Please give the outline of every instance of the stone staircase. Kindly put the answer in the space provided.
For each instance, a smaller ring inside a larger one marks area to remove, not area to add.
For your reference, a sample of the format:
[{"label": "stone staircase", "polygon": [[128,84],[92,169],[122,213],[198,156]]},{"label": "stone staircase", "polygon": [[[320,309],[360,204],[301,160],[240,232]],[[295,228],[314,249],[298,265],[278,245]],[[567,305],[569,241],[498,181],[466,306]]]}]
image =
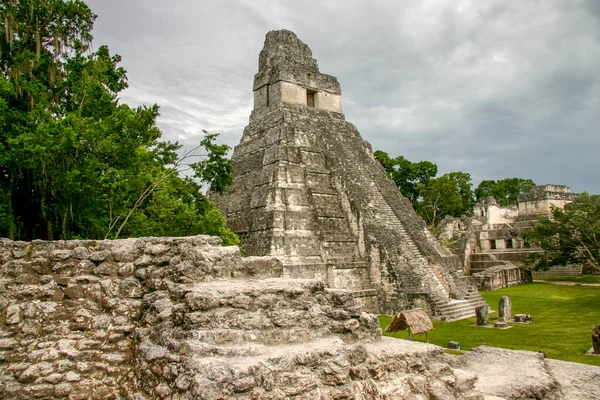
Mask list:
[{"label": "stone staircase", "polygon": [[[474,286],[469,288],[467,294],[463,300],[450,299],[450,289],[437,265],[432,265],[430,269],[431,273],[427,276],[430,291],[429,294],[432,299],[434,311],[434,319],[446,321],[454,321],[470,317],[475,315],[475,308],[480,305],[485,304],[485,301]],[[381,220],[385,221],[385,225],[394,230],[402,239],[403,244],[409,253],[409,261],[412,265],[427,264],[429,261],[424,257],[398,217],[383,196],[380,190],[375,183],[369,183],[365,181],[364,185],[371,185],[371,197],[372,201],[369,207],[373,213]],[[364,168],[360,164],[357,169],[361,172],[356,176],[366,176],[362,173]]]},{"label": "stone staircase", "polygon": [[581,276],[583,271],[583,265],[567,265],[565,266],[561,266],[551,267],[546,271],[534,271],[532,276]]},{"label": "stone staircase", "polygon": [[[400,220],[384,198],[377,186],[373,184],[371,208],[379,219],[386,221],[386,225],[392,229],[402,238],[402,242],[409,253],[409,263],[425,265],[429,262],[422,254]],[[428,284],[431,290],[431,294],[435,300],[441,302],[449,300],[449,289],[447,285],[442,282],[439,271],[434,271],[428,277]]]},{"label": "stone staircase", "polygon": [[457,300],[451,299],[445,302],[443,301],[434,302],[436,310],[436,316],[431,318],[436,319],[449,322],[459,320],[470,317],[475,316],[475,308],[481,305],[485,305],[487,304],[479,292],[474,288],[469,288],[467,294],[463,300]]},{"label": "stone staircase", "polygon": [[139,347],[133,358],[138,377],[135,386],[153,398],[202,399],[226,399],[340,398],[373,399],[393,397],[408,398],[483,399],[481,394],[474,390],[475,376],[448,366],[442,349],[436,346],[382,337],[378,319],[373,315],[362,312],[347,290],[325,289],[321,281],[301,279],[265,279],[261,280],[222,280],[193,284],[171,284],[164,290],[151,293],[144,298],[146,310],[136,336]]}]

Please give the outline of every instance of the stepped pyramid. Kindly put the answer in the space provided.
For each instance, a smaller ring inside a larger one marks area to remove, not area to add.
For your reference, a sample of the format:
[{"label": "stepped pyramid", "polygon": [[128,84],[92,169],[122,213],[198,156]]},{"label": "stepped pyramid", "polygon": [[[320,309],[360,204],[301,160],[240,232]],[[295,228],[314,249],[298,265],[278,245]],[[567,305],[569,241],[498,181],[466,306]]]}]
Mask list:
[{"label": "stepped pyramid", "polygon": [[226,217],[230,228],[238,234],[248,255],[277,257],[284,263],[284,278],[320,278],[330,287],[351,290],[358,303],[371,312],[391,313],[416,306],[425,307],[431,315],[450,320],[474,314],[474,307],[484,301],[463,274],[458,257],[447,255],[432,236],[424,223],[375,159],[370,145],[362,139],[355,126],[345,121],[341,106],[341,88],[335,77],[321,73],[309,47],[299,40],[293,32],[281,30],[269,32],[259,58],[259,67],[254,82],[254,107],[240,143],[235,149],[233,159],[235,171],[234,182],[227,194],[215,198],[218,207]]}]

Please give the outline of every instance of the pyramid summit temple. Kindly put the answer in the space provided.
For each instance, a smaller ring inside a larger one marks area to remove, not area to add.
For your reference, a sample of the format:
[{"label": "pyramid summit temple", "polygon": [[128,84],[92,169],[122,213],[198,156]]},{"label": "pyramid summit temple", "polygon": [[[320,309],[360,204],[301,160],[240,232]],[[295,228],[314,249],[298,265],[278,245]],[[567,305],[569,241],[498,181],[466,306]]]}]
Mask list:
[{"label": "pyramid summit temple", "polygon": [[235,171],[234,181],[227,194],[215,198],[218,207],[226,217],[229,227],[238,234],[248,256],[275,256],[283,262],[283,276],[293,278],[321,278],[330,288],[350,290],[356,301],[370,312],[391,314],[403,309],[423,307],[434,317],[451,321],[473,315],[476,306],[484,303],[470,279],[464,275],[459,258],[444,251],[424,223],[375,159],[370,144],[363,140],[355,126],[346,121],[343,114],[340,84],[335,77],[321,73],[309,47],[291,31],[280,30],[267,33],[254,82],[254,108],[242,138],[232,157]]}]

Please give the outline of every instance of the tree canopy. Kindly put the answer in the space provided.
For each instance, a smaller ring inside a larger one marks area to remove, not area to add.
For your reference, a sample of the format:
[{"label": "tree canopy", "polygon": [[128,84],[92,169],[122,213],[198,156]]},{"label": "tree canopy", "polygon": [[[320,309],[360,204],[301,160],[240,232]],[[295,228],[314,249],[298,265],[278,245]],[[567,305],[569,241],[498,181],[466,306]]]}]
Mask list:
[{"label": "tree canopy", "polygon": [[564,209],[552,207],[552,218],[540,218],[539,223],[534,226],[532,232],[528,233],[526,238],[530,246],[543,249],[541,253],[533,253],[527,262],[536,269],[546,269],[555,266],[582,263],[590,266],[600,271],[600,195],[590,195],[583,193],[576,198],[573,202],[565,205]]},{"label": "tree canopy", "polygon": [[438,169],[437,165],[428,161],[412,162],[401,156],[392,158],[385,152],[378,150],[374,154],[375,158],[380,162],[385,169],[388,177],[394,181],[400,190],[402,194],[414,203],[420,198],[420,186],[426,185],[429,180],[437,175]]},{"label": "tree canopy", "polygon": [[516,178],[506,178],[498,181],[492,180],[484,180],[480,182],[474,193],[477,201],[481,201],[490,196],[494,197],[500,206],[504,207],[510,205],[518,205],[518,199],[519,195],[529,192],[535,185],[534,181],[530,179]]},{"label": "tree canopy", "polygon": [[401,156],[393,158],[383,151],[376,151],[374,155],[384,168],[387,174],[397,185],[401,193],[411,201],[417,213],[431,226],[435,226],[446,216],[460,217],[469,211],[473,205],[473,194],[470,174],[462,172],[452,172],[436,178],[438,170],[437,165],[429,161],[412,162]]},{"label": "tree canopy", "polygon": [[401,193],[411,201],[415,210],[431,227],[436,226],[445,216],[460,217],[471,211],[475,201],[480,201],[489,196],[495,197],[500,206],[518,205],[518,196],[529,191],[536,185],[531,179],[515,178],[508,178],[500,180],[483,180],[473,192],[470,173],[460,172],[453,172],[437,177],[438,167],[435,163],[428,161],[411,162],[402,156],[392,158],[385,152],[378,150],[373,154],[384,168],[389,178],[395,182]]},{"label": "tree canopy", "polygon": [[[0,3],[0,236],[24,240],[36,239],[113,238],[125,236],[214,234],[221,236],[226,244],[238,243],[237,237],[225,227],[224,219],[211,201],[201,194],[201,181],[220,193],[231,183],[232,165],[227,158],[228,146],[215,144],[216,135],[206,133],[199,146],[180,157],[181,145],[160,140],[162,135],[155,123],[160,111],[157,105],[133,108],[120,102],[119,95],[128,86],[126,72],[120,65],[121,56],[111,54],[105,45],[94,52],[88,51],[92,38],[91,31],[96,17],[83,1],[43,0],[10,0]],[[181,175],[186,169],[191,177]]]},{"label": "tree canopy", "polygon": [[420,185],[419,189],[421,196],[415,207],[418,214],[432,227],[436,226],[445,216],[460,217],[470,211],[473,205],[473,194],[471,188],[471,179],[470,174],[462,172],[452,172],[436,178],[431,179],[426,183]]}]

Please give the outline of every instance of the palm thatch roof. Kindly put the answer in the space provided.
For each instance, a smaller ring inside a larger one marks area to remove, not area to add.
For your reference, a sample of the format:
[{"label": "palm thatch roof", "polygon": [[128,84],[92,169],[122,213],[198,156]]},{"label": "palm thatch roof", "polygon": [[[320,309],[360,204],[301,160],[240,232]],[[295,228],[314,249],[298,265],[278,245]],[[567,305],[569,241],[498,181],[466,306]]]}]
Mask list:
[{"label": "palm thatch roof", "polygon": [[424,309],[418,308],[419,309],[407,310],[402,311],[394,316],[390,325],[386,328],[386,332],[394,332],[410,328],[413,334],[425,333],[434,329],[433,325],[428,315]]}]

